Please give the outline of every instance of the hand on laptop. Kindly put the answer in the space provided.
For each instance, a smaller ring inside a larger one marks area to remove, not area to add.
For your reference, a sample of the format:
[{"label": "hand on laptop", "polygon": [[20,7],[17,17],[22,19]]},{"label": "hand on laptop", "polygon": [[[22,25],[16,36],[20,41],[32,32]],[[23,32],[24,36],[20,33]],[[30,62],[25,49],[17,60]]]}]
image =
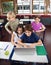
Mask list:
[{"label": "hand on laptop", "polygon": [[28,48],[34,48],[35,46],[31,44],[32,45],[27,45]]},{"label": "hand on laptop", "polygon": [[22,46],[25,48],[28,48],[27,45]]},{"label": "hand on laptop", "polygon": [[22,48],[22,47],[19,43],[18,45],[17,43],[16,48]]},{"label": "hand on laptop", "polygon": [[34,46],[32,45],[25,45],[24,48],[34,48]]}]

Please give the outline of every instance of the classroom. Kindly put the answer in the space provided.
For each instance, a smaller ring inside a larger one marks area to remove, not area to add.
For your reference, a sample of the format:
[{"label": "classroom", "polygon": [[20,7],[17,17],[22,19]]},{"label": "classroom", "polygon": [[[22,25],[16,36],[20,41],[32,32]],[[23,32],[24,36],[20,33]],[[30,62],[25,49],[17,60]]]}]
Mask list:
[{"label": "classroom", "polygon": [[0,0],[0,65],[20,65],[18,64],[23,65],[51,65],[51,0]]}]

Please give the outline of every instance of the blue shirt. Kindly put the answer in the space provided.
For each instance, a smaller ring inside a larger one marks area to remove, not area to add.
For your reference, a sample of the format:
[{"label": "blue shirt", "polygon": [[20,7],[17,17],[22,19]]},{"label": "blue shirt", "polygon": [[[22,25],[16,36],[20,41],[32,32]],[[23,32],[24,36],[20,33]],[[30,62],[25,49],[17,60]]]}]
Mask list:
[{"label": "blue shirt", "polygon": [[21,37],[22,42],[27,43],[33,43],[38,42],[39,38],[35,33],[31,33],[31,36],[28,36],[24,33]]}]

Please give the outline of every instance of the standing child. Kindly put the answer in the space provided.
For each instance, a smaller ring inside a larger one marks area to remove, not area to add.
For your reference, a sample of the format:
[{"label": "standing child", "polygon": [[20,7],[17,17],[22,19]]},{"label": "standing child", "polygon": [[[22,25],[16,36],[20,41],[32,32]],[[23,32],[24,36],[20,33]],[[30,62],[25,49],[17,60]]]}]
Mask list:
[{"label": "standing child", "polygon": [[11,43],[14,45],[18,48],[20,45],[17,43],[20,38],[22,35],[24,31],[23,25],[21,24],[20,23],[17,27],[15,32],[13,31],[11,38]]},{"label": "standing child", "polygon": [[[24,34],[23,34],[18,42],[20,44],[24,47],[27,48],[32,48],[37,45],[41,45],[42,43],[42,42],[38,36],[34,33],[30,24],[28,24],[25,26],[25,30]],[[31,44],[27,46],[26,43],[27,43]]]},{"label": "standing child", "polygon": [[45,29],[46,29],[44,25],[40,22],[40,16],[36,16],[35,19],[36,20],[31,23],[33,30],[42,40],[43,41],[44,41],[45,33]]},{"label": "standing child", "polygon": [[36,16],[35,19],[36,20],[31,23],[32,27],[35,32],[43,32],[45,30],[45,26],[40,22],[40,16]]},{"label": "standing child", "polygon": [[[16,16],[14,12],[10,11],[7,13],[7,19],[8,21],[5,26],[6,31],[10,34],[14,31],[15,31],[18,24],[19,24],[19,20],[15,18],[17,17]],[[9,26],[11,29],[11,30],[8,28]]]}]

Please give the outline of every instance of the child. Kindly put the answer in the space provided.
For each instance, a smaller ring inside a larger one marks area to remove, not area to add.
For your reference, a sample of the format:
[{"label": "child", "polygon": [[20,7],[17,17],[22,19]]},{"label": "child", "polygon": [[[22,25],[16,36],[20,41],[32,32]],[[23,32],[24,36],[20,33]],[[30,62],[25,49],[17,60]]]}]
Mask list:
[{"label": "child", "polygon": [[[17,17],[16,16],[14,12],[11,11],[7,13],[7,19],[8,21],[5,26],[6,31],[10,34],[13,32],[11,31],[15,31],[18,24],[19,24],[19,20],[15,18]],[[8,28],[9,26],[11,29],[11,30]]]},{"label": "child", "polygon": [[31,23],[32,27],[35,32],[42,32],[46,29],[44,25],[40,22],[40,18],[41,17],[37,16],[35,17],[35,21]]},{"label": "child", "polygon": [[13,31],[11,38],[11,43],[17,47],[18,49],[18,45],[19,46],[21,45],[16,44],[18,40],[19,40],[22,35],[24,31],[23,25],[21,24],[20,23],[17,27],[15,32]]},{"label": "child", "polygon": [[[42,42],[36,34],[34,33],[30,24],[28,24],[25,26],[25,30],[24,34],[23,34],[18,42],[20,44],[25,48],[33,48],[34,46],[42,44]],[[29,46],[24,43],[29,43],[30,45]]]}]

